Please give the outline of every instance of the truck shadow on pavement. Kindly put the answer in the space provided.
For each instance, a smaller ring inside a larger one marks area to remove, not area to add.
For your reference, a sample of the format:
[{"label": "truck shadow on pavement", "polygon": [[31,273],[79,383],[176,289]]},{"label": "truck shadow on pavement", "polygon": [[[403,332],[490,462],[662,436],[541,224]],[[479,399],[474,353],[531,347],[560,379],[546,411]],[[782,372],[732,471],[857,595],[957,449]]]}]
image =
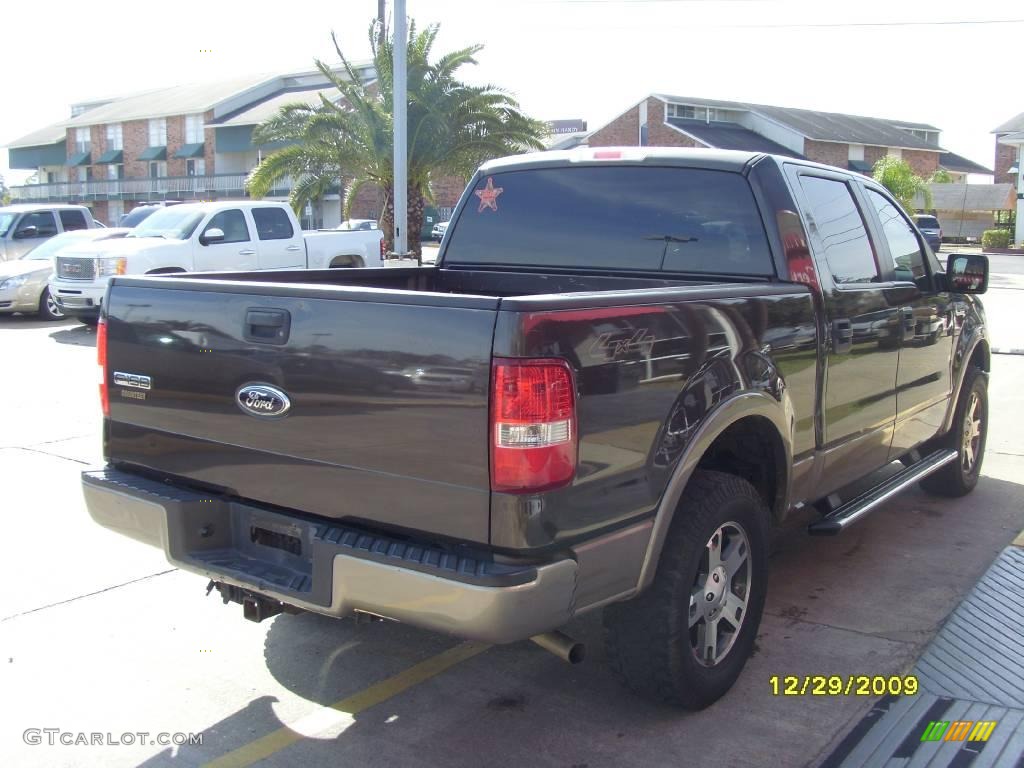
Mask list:
[{"label": "truck shadow on pavement", "polygon": [[59,343],[80,346],[95,347],[96,343],[96,329],[77,322],[74,324],[60,329],[50,334],[50,338]]},{"label": "truck shadow on pavement", "polygon": [[308,614],[275,616],[265,635],[264,660],[275,681],[291,693],[328,711],[305,716],[312,708],[302,707],[298,719],[279,717],[278,711],[293,704],[255,690],[246,705],[203,731],[203,745],[166,749],[141,765],[199,765],[229,754],[227,765],[531,765],[554,766],[619,765],[763,765],[768,754],[774,766],[811,765],[872,705],[874,698],[772,696],[768,681],[771,675],[904,675],[954,608],[1024,524],[1022,485],[986,476],[973,495],[959,500],[937,499],[916,490],[906,492],[841,537],[812,539],[798,529],[783,534],[771,562],[769,597],[754,654],[732,692],[706,711],[689,713],[641,700],[622,688],[606,663],[599,615],[589,615],[572,623],[567,631],[588,645],[586,663],[572,667],[528,642],[490,648],[443,671],[383,695],[357,696],[460,644],[456,640],[389,621],[365,624]]}]

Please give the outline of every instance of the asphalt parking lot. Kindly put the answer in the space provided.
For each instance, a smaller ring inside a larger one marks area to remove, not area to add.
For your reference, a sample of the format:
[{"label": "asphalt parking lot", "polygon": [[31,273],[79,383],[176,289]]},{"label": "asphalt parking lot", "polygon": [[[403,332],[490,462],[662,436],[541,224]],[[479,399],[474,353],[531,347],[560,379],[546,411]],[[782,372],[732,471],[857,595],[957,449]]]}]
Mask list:
[{"label": "asphalt parking lot", "polygon": [[[528,642],[499,648],[468,644],[393,623],[359,624],[307,615],[277,617],[257,625],[243,620],[240,608],[204,595],[204,579],[170,568],[160,553],[94,526],[83,507],[78,474],[101,463],[94,333],[72,321],[50,325],[26,317],[0,317],[4,415],[0,425],[0,501],[6,526],[0,550],[0,766],[98,765],[276,765],[617,766],[815,766],[872,705],[872,697],[773,696],[769,680],[774,675],[904,674],[949,614],[1002,549],[1024,528],[1024,355],[995,354],[990,385],[992,422],[981,485],[964,500],[935,499],[915,490],[900,496],[840,538],[814,540],[795,530],[780,537],[772,563],[768,603],[754,655],[735,688],[719,703],[701,713],[683,713],[649,704],[621,689],[605,665],[599,619],[588,616],[570,630],[587,643],[588,661],[572,667]],[[1016,301],[1024,297],[1024,258],[994,257],[992,289],[985,299],[995,348],[1024,350],[1024,328],[1016,317]],[[103,734],[123,743],[125,734],[148,733],[132,743],[69,746],[25,737],[28,728]],[[153,743],[159,733],[199,734],[202,743],[177,746]]]}]

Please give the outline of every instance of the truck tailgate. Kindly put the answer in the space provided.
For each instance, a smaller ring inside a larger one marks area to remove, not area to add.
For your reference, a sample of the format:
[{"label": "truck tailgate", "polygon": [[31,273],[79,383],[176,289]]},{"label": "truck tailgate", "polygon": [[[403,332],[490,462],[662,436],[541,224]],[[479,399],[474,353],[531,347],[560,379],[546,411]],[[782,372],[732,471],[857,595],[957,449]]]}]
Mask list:
[{"label": "truck tailgate", "polygon": [[[489,362],[498,298],[191,280],[118,278],[110,290],[107,322],[110,413],[105,448],[110,463],[146,468],[162,476],[192,481],[240,498],[326,517],[368,521],[482,542],[488,541],[489,490],[487,441]],[[282,406],[275,389],[291,403],[286,413],[276,413]],[[247,389],[251,384],[272,388],[269,395]]]}]

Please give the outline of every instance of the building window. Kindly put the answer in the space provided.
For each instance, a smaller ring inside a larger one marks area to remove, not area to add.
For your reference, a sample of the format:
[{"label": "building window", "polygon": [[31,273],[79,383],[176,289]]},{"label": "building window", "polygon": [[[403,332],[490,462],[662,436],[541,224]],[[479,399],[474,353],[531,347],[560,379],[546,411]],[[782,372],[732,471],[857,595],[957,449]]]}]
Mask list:
[{"label": "building window", "polygon": [[119,122],[118,124],[108,124],[106,127],[106,148],[108,151],[113,150],[123,150],[123,131],[122,126]]},{"label": "building window", "polygon": [[199,114],[185,115],[185,144],[194,144],[203,143],[203,115]]},{"label": "building window", "polygon": [[148,138],[150,147],[158,147],[167,145],[167,139],[166,118],[155,118],[148,121]]},{"label": "building window", "polygon": [[639,146],[648,146],[648,115],[647,102],[645,101],[639,105],[638,114],[639,131],[638,132],[638,142]]},{"label": "building window", "polygon": [[892,157],[898,160],[902,158],[902,152],[901,148],[889,147],[887,150],[887,156]]},{"label": "building window", "polygon": [[850,144],[848,148],[848,161],[854,161],[863,162],[865,158],[865,146],[861,144]]},{"label": "building window", "polygon": [[696,119],[704,121],[723,121],[727,120],[728,116],[726,112],[713,108],[703,107],[690,105],[670,104],[668,108],[668,113],[669,117],[688,119]]},{"label": "building window", "polygon": [[109,226],[115,227],[119,225],[120,220],[124,213],[123,201],[119,200],[110,200],[108,203],[108,222]]},{"label": "building window", "polygon": [[108,180],[119,180],[124,178],[124,168],[123,164],[108,164],[106,167],[106,175]]},{"label": "building window", "polygon": [[167,165],[165,161],[149,162],[149,174],[150,178],[161,178],[167,176]]},{"label": "building window", "polygon": [[186,161],[186,176],[205,176],[205,160],[201,158],[197,159],[190,159]]},{"label": "building window", "polygon": [[56,175],[53,171],[45,171],[45,183],[49,184],[56,183],[57,180]]},{"label": "building window", "polygon": [[85,153],[91,150],[90,130],[87,126],[83,128],[76,128],[75,135],[75,143],[76,153]]},{"label": "building window", "polygon": [[77,170],[78,172],[78,182],[84,182],[91,181],[93,177],[92,168],[91,166],[79,166]]}]

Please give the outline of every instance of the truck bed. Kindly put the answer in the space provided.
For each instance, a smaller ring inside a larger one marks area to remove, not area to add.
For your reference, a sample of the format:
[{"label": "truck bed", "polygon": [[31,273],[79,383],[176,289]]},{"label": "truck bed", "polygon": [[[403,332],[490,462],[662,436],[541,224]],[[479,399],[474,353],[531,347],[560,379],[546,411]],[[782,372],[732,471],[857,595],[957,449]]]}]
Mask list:
[{"label": "truck bed", "polygon": [[[493,509],[487,445],[491,355],[511,354],[501,320],[590,307],[600,315],[584,323],[591,332],[620,333],[634,327],[637,314],[666,314],[660,307],[682,301],[735,301],[774,294],[800,294],[804,315],[812,316],[809,295],[802,288],[762,281],[729,284],[698,279],[458,270],[426,267],[114,278],[107,320],[110,368],[113,372],[150,377],[151,388],[145,392],[113,386],[105,449],[110,464],[255,503],[300,511],[319,518],[366,522],[383,529],[411,530],[478,543],[494,543]],[[663,423],[682,376],[663,361],[645,365],[653,383],[659,368],[678,383],[644,395],[613,398],[629,413],[606,415],[614,421]],[[238,390],[252,383],[268,384],[288,393],[292,410],[285,419],[251,418],[236,404]],[[253,312],[287,317],[287,338],[277,344],[247,324]],[[666,325],[664,350],[685,351],[688,344],[674,320]],[[580,373],[606,390],[618,366],[606,364]],[[649,494],[621,511],[626,517],[653,503]],[[625,357],[651,357],[636,348]],[[594,416],[587,428],[605,418]]]}]

